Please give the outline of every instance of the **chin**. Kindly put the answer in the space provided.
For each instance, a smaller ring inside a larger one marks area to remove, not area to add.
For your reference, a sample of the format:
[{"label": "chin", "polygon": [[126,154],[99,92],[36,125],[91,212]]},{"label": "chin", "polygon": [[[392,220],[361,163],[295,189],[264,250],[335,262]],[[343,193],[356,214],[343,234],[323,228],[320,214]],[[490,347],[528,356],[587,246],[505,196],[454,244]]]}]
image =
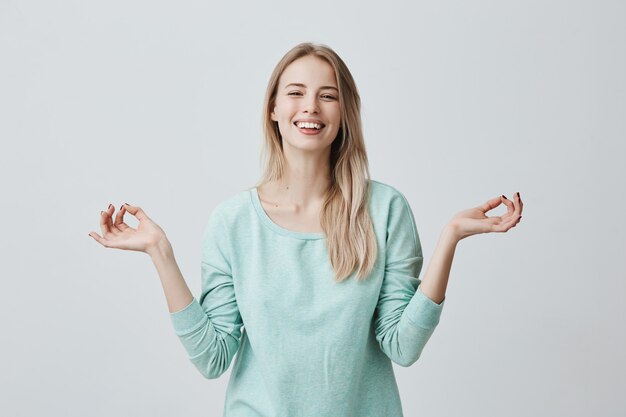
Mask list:
[{"label": "chin", "polygon": [[283,140],[283,146],[286,142],[291,148],[298,150],[305,151],[320,151],[330,147],[332,145],[332,141],[326,143],[323,139],[315,138],[308,138],[297,138],[297,140]]}]

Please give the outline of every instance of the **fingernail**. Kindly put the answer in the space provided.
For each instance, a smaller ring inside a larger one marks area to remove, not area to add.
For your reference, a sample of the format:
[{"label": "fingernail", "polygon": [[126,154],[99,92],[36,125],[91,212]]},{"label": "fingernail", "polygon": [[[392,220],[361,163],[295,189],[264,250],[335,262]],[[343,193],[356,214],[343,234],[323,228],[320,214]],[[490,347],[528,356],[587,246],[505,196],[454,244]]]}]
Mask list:
[{"label": "fingernail", "polygon": [[518,191],[517,194],[518,198],[521,198],[520,194]]},{"label": "fingernail", "polygon": [[126,205],[130,205],[128,203],[124,203]]},{"label": "fingernail", "polygon": [[504,195],[502,195],[503,198],[508,200],[506,196]]},{"label": "fingernail", "polygon": [[104,213],[104,211],[101,211],[101,215],[105,214]]}]

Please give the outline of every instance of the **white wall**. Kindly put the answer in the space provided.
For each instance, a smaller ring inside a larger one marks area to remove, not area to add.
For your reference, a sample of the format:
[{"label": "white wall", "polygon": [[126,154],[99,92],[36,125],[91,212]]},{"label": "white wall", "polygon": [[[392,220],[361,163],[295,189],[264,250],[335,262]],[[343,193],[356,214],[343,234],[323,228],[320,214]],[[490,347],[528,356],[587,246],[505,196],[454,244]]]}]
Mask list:
[{"label": "white wall", "polygon": [[283,53],[302,40],[324,43],[335,49],[348,64],[359,86],[363,104],[363,121],[373,177],[403,191],[413,208],[427,263],[443,226],[452,215],[495,196],[520,191],[525,204],[522,222],[506,234],[478,235],[460,242],[455,257],[441,322],[419,361],[410,368],[395,367],[406,416],[622,416],[625,411],[626,339],[625,149],[626,83],[626,5],[620,1],[420,2],[307,2],[109,1],[105,2],[0,0],[0,174],[1,192],[0,391],[0,414],[15,416],[220,416],[230,371],[219,380],[205,381],[189,361],[173,330],[156,271],[146,254],[102,248],[87,233],[99,230],[99,212],[111,204],[138,204],[167,231],[181,269],[196,296],[200,288],[200,234],[213,206],[254,183],[259,175],[261,102],[271,70]]}]

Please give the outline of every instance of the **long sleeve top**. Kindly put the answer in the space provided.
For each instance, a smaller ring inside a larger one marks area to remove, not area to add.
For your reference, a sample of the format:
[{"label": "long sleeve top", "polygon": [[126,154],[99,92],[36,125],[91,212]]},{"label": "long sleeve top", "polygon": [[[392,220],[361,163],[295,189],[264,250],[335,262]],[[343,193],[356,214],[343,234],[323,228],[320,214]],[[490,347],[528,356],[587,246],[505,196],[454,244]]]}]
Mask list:
[{"label": "long sleeve top", "polygon": [[423,261],[422,251],[411,208],[403,194],[389,185],[369,179],[368,206],[376,237],[378,254],[374,269],[365,281],[356,281],[356,272],[340,284],[334,281],[324,233],[306,233],[289,230],[276,224],[264,210],[255,187],[240,192],[215,206],[211,213],[202,237],[201,295],[180,311],[170,313],[173,327],[192,363],[203,376],[212,380],[225,373],[235,356],[224,404],[224,417],[402,417],[403,412],[391,361],[403,367],[411,366],[419,357],[438,323],[445,300],[438,304],[421,292],[419,276]]}]

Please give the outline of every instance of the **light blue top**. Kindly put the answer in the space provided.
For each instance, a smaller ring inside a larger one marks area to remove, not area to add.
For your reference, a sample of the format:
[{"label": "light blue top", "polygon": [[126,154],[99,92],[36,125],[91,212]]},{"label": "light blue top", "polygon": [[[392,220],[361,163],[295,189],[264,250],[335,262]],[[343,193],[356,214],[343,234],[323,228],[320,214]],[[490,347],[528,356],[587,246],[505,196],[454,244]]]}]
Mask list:
[{"label": "light blue top", "polygon": [[423,257],[412,211],[404,195],[389,185],[371,179],[368,207],[377,240],[378,252],[375,268],[365,281],[356,282],[356,273],[341,283],[334,282],[324,234],[295,232],[284,228],[273,222],[262,207],[256,188],[243,191],[217,205],[210,215],[202,239],[201,296],[182,310],[170,313],[173,326],[191,361],[204,377],[212,379],[225,373],[237,351],[227,389],[223,416],[228,417],[401,417],[403,412],[391,361],[405,367],[413,364],[420,356],[439,321],[444,302],[438,304],[423,294],[419,286]]}]

